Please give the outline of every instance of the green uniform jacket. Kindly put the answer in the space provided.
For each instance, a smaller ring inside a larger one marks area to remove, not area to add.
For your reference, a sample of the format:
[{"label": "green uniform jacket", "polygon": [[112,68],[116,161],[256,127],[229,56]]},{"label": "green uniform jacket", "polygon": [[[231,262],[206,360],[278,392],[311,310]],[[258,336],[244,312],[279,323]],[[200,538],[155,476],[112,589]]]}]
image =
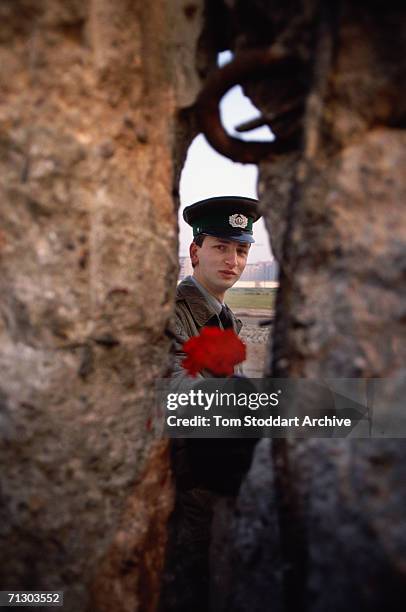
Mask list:
[{"label": "green uniform jacket", "polygon": [[[173,390],[185,391],[190,388],[197,379],[187,375],[181,364],[182,360],[185,358],[185,354],[182,350],[182,344],[187,341],[190,337],[198,335],[203,327],[208,326],[217,326],[222,328],[220,320],[213,306],[207,301],[202,293],[191,280],[187,279],[178,284],[176,296],[174,329],[177,339],[171,377],[173,381]],[[233,329],[238,335],[242,327],[242,322],[230,311],[232,317]],[[242,370],[241,366],[237,366],[234,372],[241,374]],[[210,377],[209,373],[202,371],[201,377]]]},{"label": "green uniform jacket", "polygon": [[[193,490],[194,498],[193,505],[195,513],[201,512],[207,522],[206,512],[211,513],[210,505],[205,498],[211,499],[211,492],[229,495],[236,495],[242,476],[248,470],[255,440],[221,439],[175,439],[172,446],[173,465],[179,490]],[[208,372],[202,371],[198,377],[192,377],[187,374],[181,364],[185,356],[181,345],[191,337],[198,335],[203,327],[213,325],[223,328],[215,310],[191,279],[186,279],[179,284],[176,296],[175,319],[174,329],[177,339],[172,365],[172,371],[170,388],[172,392],[188,392],[199,380],[213,376]],[[238,334],[243,326],[231,311],[233,330]],[[235,369],[236,374],[242,375],[242,368],[240,364]]]}]

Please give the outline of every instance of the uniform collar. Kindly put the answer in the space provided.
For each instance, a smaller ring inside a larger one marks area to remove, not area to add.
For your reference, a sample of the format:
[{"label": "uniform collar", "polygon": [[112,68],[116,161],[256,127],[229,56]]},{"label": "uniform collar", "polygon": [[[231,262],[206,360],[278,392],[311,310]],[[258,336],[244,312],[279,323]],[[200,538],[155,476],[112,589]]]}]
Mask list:
[{"label": "uniform collar", "polygon": [[193,280],[189,276],[178,285],[177,294],[177,299],[186,301],[198,326],[201,327],[205,327],[214,316],[217,321],[218,316],[216,311],[212,304],[207,301]]},{"label": "uniform collar", "polygon": [[[177,300],[184,300],[188,305],[198,326],[203,327],[211,323],[213,324],[213,317],[216,322],[215,325],[219,321],[218,314],[219,314],[213,304],[208,302],[203,294],[196,284],[194,280],[189,276],[178,285],[177,292]],[[241,321],[233,316],[236,326],[237,333],[239,333],[242,326]]]},{"label": "uniform collar", "polygon": [[203,295],[206,299],[210,306],[212,306],[218,316],[220,314],[222,309],[223,303],[221,302],[206,289],[194,276],[190,276],[186,278],[192,281]]}]

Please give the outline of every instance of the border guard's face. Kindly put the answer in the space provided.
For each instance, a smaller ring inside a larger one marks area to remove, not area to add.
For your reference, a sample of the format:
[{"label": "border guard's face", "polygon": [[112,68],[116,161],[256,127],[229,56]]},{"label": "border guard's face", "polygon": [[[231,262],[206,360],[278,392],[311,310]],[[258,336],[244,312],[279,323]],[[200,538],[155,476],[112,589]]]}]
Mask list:
[{"label": "border guard's face", "polygon": [[210,291],[217,292],[223,292],[230,288],[238,281],[246,266],[250,245],[249,243],[244,243],[211,236],[205,236],[203,244],[200,248],[193,242],[190,248],[190,253],[192,261],[196,266],[194,270],[194,274],[198,281]]}]

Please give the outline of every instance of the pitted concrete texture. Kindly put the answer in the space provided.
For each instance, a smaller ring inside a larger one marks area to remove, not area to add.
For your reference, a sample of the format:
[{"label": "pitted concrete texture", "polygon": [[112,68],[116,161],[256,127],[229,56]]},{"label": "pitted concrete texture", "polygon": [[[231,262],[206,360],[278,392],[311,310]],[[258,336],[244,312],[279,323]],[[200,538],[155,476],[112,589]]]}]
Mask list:
[{"label": "pitted concrete texture", "polygon": [[[143,475],[143,464],[150,462],[152,433],[149,421],[156,379],[166,373],[168,345],[164,332],[171,315],[178,268],[176,203],[172,197],[180,162],[190,137],[185,125],[181,137],[178,113],[195,99],[200,79],[193,62],[202,25],[202,5],[197,1],[192,16],[180,3],[94,0],[23,0],[0,3],[0,56],[1,60],[0,141],[0,302],[0,399],[0,460],[2,467],[0,517],[0,584],[6,589],[65,589],[65,610],[79,612],[87,607],[88,585],[115,537],[123,510]],[[116,600],[115,611],[126,608],[126,592]],[[130,598],[135,610],[140,594]],[[105,576],[107,582],[116,583],[111,573]],[[163,555],[162,542],[156,542],[159,554]]]},{"label": "pitted concrete texture", "polygon": [[[259,197],[280,272],[268,372],[273,377],[337,378],[404,377],[406,359],[405,294],[406,220],[404,209],[406,188],[404,168],[406,160],[405,107],[406,62],[403,9],[399,3],[306,2],[288,3],[238,1],[228,5],[236,54],[254,46],[281,45],[302,67],[296,71],[272,70],[257,81],[244,87],[278,136],[295,129],[301,144],[260,163]],[[402,610],[405,594],[405,446],[403,440],[274,440],[271,445],[272,482],[264,490],[261,470],[253,463],[249,479],[254,507],[246,507],[233,518],[236,524],[261,521],[263,504],[268,499],[269,519],[274,515],[280,533],[261,531],[248,544],[257,554],[251,566],[244,556],[246,541],[243,531],[231,539],[233,552],[224,553],[223,558],[234,558],[229,602],[222,602],[223,610],[281,609],[285,612],[303,610],[323,612]],[[268,580],[257,585],[252,576],[266,576],[272,566]],[[271,565],[269,555],[280,553],[280,564]]]}]

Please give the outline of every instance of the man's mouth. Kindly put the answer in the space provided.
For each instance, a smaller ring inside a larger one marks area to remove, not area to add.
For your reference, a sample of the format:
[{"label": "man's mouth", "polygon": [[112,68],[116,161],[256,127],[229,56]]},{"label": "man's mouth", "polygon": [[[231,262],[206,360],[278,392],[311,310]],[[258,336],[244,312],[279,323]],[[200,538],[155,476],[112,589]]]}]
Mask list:
[{"label": "man's mouth", "polygon": [[232,277],[236,276],[236,273],[232,272],[233,271],[223,270],[219,270],[219,273],[225,276]]}]

